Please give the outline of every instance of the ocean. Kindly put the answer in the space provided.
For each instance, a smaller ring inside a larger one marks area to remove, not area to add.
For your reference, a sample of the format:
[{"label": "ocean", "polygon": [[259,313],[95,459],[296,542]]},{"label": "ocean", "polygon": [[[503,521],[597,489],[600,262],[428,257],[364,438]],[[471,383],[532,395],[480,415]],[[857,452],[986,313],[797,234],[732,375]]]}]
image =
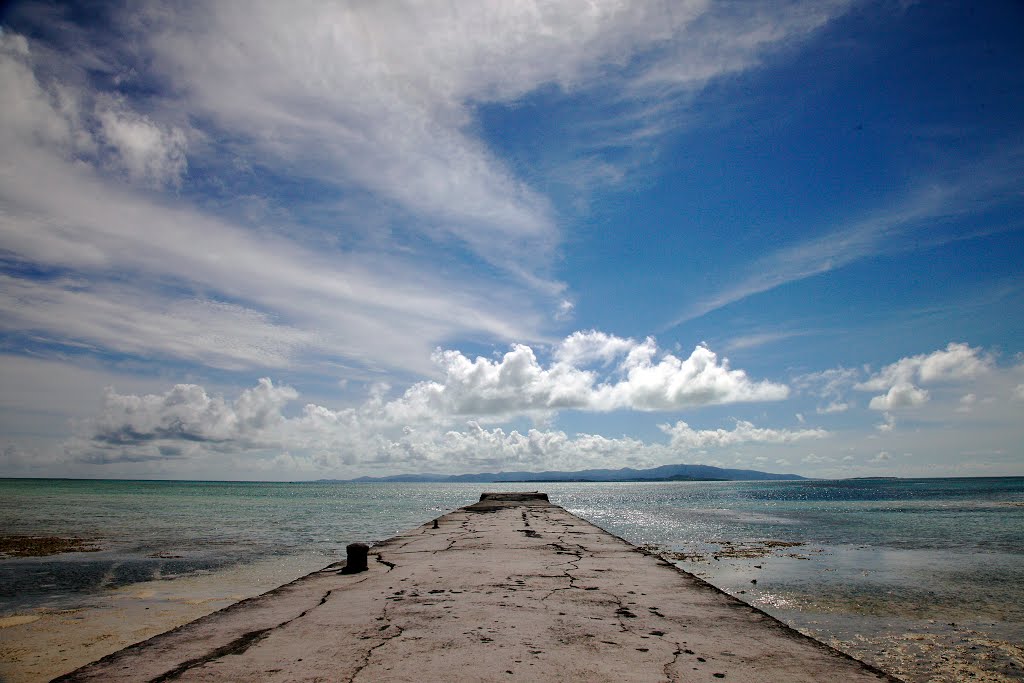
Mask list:
[{"label": "ocean", "polygon": [[661,553],[685,569],[808,634],[910,681],[1024,681],[1024,478],[969,478],[957,479],[730,482],[465,484],[389,484],[0,480],[0,535],[9,536],[55,536],[80,539],[85,552],[0,559],[0,681],[42,681],[122,647],[342,559],[348,542],[381,540],[477,499],[483,490],[540,489],[568,510],[633,543]]}]

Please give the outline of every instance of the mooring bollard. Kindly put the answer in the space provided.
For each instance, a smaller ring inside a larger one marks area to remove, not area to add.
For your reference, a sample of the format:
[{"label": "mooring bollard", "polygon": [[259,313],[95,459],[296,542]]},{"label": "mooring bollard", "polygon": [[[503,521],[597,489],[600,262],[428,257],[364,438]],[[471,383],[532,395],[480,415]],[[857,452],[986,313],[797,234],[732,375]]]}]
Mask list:
[{"label": "mooring bollard", "polygon": [[346,546],[347,555],[346,565],[341,571],[342,574],[352,574],[362,572],[368,570],[367,559],[369,547],[366,543],[353,543]]},{"label": "mooring bollard", "polygon": [[439,520],[435,519],[433,521],[433,529],[437,529],[439,528],[438,521]]}]

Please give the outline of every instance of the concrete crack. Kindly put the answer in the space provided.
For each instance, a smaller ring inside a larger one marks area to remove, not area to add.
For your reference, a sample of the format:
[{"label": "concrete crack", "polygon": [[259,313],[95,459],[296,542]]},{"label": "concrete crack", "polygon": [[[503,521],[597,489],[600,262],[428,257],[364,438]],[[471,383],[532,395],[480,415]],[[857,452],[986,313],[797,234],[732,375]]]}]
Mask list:
[{"label": "concrete crack", "polygon": [[387,613],[387,607],[385,607],[383,619],[387,621],[386,625],[381,628],[381,630],[386,630],[393,627],[397,632],[383,637],[381,641],[370,648],[365,654],[363,660],[360,664],[348,679],[346,683],[354,683],[355,680],[364,669],[368,667],[375,651],[386,644],[391,640],[399,637],[405,632],[402,627],[392,623]]},{"label": "concrete crack", "polygon": [[[558,542],[549,544],[563,552],[575,555],[576,559],[572,561],[568,561],[554,566],[557,567],[563,567],[561,571],[568,580],[569,585],[565,587],[552,588],[547,594],[540,598],[541,602],[545,601],[558,591],[571,590],[577,588],[575,583],[576,579],[570,572],[579,570],[578,563],[582,560],[583,554],[582,546],[575,544],[580,550],[575,551],[571,550],[564,544],[566,540],[561,536],[557,536]],[[563,565],[569,565],[572,569],[566,569]]]},{"label": "concrete crack", "polygon": [[228,655],[240,655],[274,631],[283,627],[305,616],[316,607],[323,605],[332,593],[329,589],[321,598],[316,606],[306,609],[296,616],[274,626],[248,632],[224,645],[220,646],[201,656],[183,662],[172,669],[150,680],[150,683],[161,683],[179,678],[183,674],[187,671]]},{"label": "concrete crack", "polygon": [[615,612],[619,625],[620,631],[624,633],[634,632],[632,628],[626,625],[625,619],[635,619],[639,616],[627,607],[620,596],[610,593],[610,597],[615,601],[618,606]]},{"label": "concrete crack", "polygon": [[475,532],[473,529],[468,528],[468,520],[462,522],[460,526],[464,531],[451,539],[447,547],[441,550],[433,551],[435,554],[439,552],[444,552],[452,549],[458,541]]},{"label": "concrete crack", "polygon": [[663,671],[667,680],[673,683],[681,680],[678,675],[673,669],[677,663],[680,655],[684,653],[680,643],[676,641],[675,646],[675,650],[673,653],[673,659],[664,666]]}]

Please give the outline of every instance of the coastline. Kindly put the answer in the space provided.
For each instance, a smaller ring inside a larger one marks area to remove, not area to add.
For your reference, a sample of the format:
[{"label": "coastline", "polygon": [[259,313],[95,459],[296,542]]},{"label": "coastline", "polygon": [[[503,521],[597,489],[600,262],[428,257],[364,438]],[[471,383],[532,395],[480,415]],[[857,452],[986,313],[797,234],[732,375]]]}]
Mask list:
[{"label": "coastline", "polygon": [[429,524],[406,532],[372,548],[369,572],[340,576],[335,565],[121,651],[58,679],[63,681],[204,679],[313,680],[326,672],[342,680],[419,680],[443,677],[449,680],[636,680],[690,680],[814,680],[841,675],[846,680],[898,680],[801,633],[669,563],[537,497],[507,500],[483,497],[481,502],[441,516],[436,529]]},{"label": "coastline", "polygon": [[[550,484],[543,490],[568,511],[636,545],[660,554],[723,590],[799,630],[914,683],[972,680],[1005,683],[1024,679],[1024,614],[1019,607],[1024,574],[1019,545],[1024,479],[988,479],[861,482]],[[16,683],[41,681],[123,647],[312,572],[344,556],[346,542],[382,540],[478,499],[482,487],[476,484],[237,484],[158,482],[4,481],[3,508],[12,533],[85,539],[102,547],[100,552],[65,553],[43,558],[14,557],[0,562],[0,679]]]},{"label": "coastline", "polygon": [[50,607],[19,611],[13,616],[0,618],[0,681],[7,683],[34,683],[50,680],[113,652],[181,626],[242,601],[258,596],[322,568],[328,561],[323,556],[293,557],[224,569],[217,572],[150,580],[75,599]]}]

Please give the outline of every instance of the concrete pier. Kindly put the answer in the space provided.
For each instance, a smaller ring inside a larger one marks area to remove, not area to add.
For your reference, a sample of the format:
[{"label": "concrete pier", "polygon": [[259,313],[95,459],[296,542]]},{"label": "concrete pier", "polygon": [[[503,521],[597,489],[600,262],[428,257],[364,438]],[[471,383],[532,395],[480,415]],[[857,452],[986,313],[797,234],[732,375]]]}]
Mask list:
[{"label": "concrete pier", "polygon": [[344,574],[335,565],[114,654],[56,680],[69,681],[543,681],[897,681],[889,676],[801,634],[706,583],[549,503],[543,494],[484,494],[482,500],[370,548],[368,571]]}]

